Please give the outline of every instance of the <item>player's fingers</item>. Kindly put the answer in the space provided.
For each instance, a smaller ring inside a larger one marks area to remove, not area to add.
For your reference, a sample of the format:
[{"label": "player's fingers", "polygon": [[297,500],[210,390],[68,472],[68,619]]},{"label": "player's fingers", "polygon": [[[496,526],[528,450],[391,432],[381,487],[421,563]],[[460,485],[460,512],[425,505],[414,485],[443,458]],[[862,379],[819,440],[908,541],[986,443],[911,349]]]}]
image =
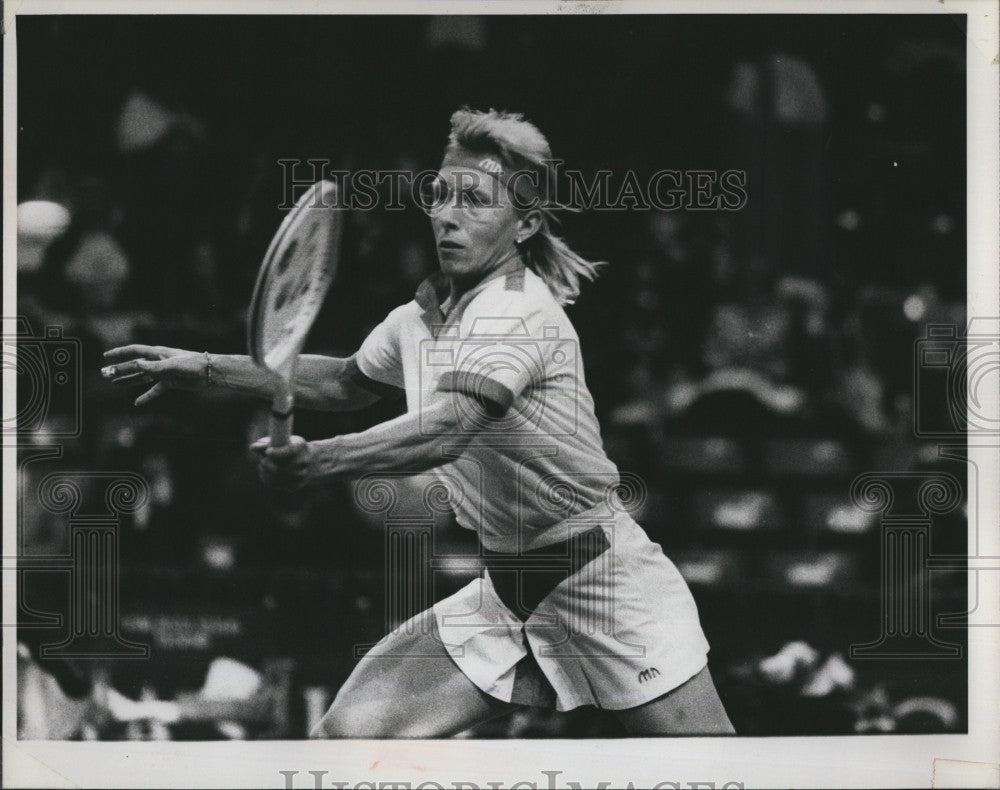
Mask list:
[{"label": "player's fingers", "polygon": [[164,370],[168,363],[167,361],[160,361],[140,359],[134,362],[134,364],[138,370],[152,374],[158,374]]},{"label": "player's fingers", "polygon": [[138,383],[153,384],[155,380],[148,374],[143,372],[136,372],[131,374],[125,375],[118,374],[112,379],[112,383],[119,385],[126,384],[134,384]]},{"label": "player's fingers", "polygon": [[289,444],[278,447],[267,446],[266,451],[266,457],[278,463],[282,463],[296,457],[302,449],[298,446]]},{"label": "player's fingers", "polygon": [[165,363],[156,361],[136,359],[105,367],[101,369],[102,376],[116,380],[123,377],[129,377],[139,375],[146,375],[153,380],[153,376],[148,374],[159,374],[162,370]]},{"label": "player's fingers", "polygon": [[115,362],[132,360],[138,357],[153,356],[157,356],[154,347],[146,345],[131,344],[126,346],[113,348],[104,352],[105,359],[109,362]]},{"label": "player's fingers", "polygon": [[264,457],[267,451],[270,441],[269,437],[262,437],[250,445],[249,449],[251,453],[261,458]]},{"label": "player's fingers", "polygon": [[136,399],[134,403],[135,406],[141,406],[151,401],[167,390],[166,385],[161,382],[159,382]]},{"label": "player's fingers", "polygon": [[276,447],[268,446],[268,456],[276,457],[281,459],[295,457],[301,454],[307,447],[308,443],[303,437],[296,435],[292,435],[286,444]]},{"label": "player's fingers", "polygon": [[101,369],[101,373],[104,378],[114,379],[123,376],[132,375],[140,372],[137,359],[128,361],[106,366]]}]

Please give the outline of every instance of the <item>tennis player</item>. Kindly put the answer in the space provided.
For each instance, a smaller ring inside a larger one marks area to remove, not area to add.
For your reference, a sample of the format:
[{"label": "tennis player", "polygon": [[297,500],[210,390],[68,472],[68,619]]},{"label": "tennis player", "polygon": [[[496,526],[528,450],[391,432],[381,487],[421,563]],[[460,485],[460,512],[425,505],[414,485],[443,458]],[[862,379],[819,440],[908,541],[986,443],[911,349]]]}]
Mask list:
[{"label": "tennis player", "polygon": [[[427,200],[441,268],[420,286],[413,301],[394,309],[349,359],[300,356],[295,379],[296,404],[333,411],[360,408],[381,397],[405,396],[407,413],[361,433],[308,442],[297,436],[284,448],[269,448],[266,438],[252,445],[264,481],[287,490],[370,473],[417,473],[433,470],[451,487],[457,523],[478,533],[486,568],[482,576],[390,633],[358,663],[313,734],[325,738],[445,737],[525,705],[566,711],[586,704],[614,711],[631,735],[726,734],[734,732],[707,669],[708,647],[691,593],[677,570],[628,513],[617,468],[605,454],[579,358],[577,335],[563,308],[578,296],[581,280],[594,280],[598,266],[578,256],[552,231],[544,168],[552,155],[546,137],[518,114],[464,110],[455,112],[441,169]],[[130,346],[106,352],[116,381],[141,381],[154,385],[135,402],[144,403],[171,387],[194,389],[216,385],[269,399],[272,390],[267,377],[246,357],[202,354],[159,347]]]}]

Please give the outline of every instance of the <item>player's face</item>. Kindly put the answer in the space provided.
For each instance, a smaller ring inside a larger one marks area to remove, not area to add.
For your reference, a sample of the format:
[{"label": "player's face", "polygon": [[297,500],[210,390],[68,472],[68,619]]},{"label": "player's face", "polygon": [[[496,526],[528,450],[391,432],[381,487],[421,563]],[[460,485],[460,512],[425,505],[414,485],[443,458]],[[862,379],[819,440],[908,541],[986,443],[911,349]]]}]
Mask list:
[{"label": "player's face", "polygon": [[436,187],[438,191],[430,213],[441,269],[455,282],[476,282],[509,258],[516,247],[515,242],[518,225],[518,215],[503,186],[492,176],[476,169],[449,166],[442,168]]}]

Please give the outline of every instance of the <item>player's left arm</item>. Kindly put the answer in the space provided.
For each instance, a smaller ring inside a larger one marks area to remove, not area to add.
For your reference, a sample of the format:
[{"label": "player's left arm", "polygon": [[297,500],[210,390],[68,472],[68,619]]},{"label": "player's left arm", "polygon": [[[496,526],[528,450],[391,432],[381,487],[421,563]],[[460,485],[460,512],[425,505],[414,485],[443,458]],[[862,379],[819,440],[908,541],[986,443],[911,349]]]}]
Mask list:
[{"label": "player's left arm", "polygon": [[251,446],[260,458],[260,473],[266,483],[294,490],[312,482],[383,472],[421,473],[450,462],[463,452],[478,433],[504,431],[504,416],[546,365],[541,359],[537,365],[489,365],[478,353],[484,349],[488,357],[498,338],[508,335],[515,339],[541,336],[546,314],[520,291],[506,291],[471,302],[462,319],[462,338],[490,337],[490,344],[462,343],[455,356],[455,368],[441,375],[436,389],[442,394],[424,407],[360,433],[309,442],[296,438],[284,448],[268,448],[266,438]]},{"label": "player's left arm", "polygon": [[[288,446],[271,449],[265,437],[250,447],[259,456],[261,477],[266,483],[281,488],[295,490],[310,484],[334,479],[356,477],[366,473],[403,473],[418,474],[450,462],[469,445],[479,429],[486,430],[490,420],[500,416],[503,405],[456,391],[421,412],[411,412],[377,425],[363,432],[308,442],[296,436]],[[460,426],[458,414],[459,410],[468,415],[477,410],[484,419]]]}]

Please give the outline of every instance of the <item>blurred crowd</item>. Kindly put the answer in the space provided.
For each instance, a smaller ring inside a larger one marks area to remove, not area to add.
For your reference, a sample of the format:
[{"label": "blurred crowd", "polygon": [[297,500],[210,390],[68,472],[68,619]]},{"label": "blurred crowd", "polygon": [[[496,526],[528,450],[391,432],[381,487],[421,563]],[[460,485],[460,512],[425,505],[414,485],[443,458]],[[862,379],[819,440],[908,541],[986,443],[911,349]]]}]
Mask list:
[{"label": "blurred crowd", "polygon": [[[565,97],[551,97],[554,148],[577,168],[735,167],[747,172],[749,203],[738,212],[638,211],[568,215],[562,229],[573,246],[610,264],[569,311],[581,335],[584,367],[611,458],[645,482],[640,520],[694,585],[727,689],[783,688],[810,670],[791,697],[832,698],[831,730],[857,732],[899,707],[876,683],[859,683],[842,657],[823,663],[805,638],[832,655],[847,648],[814,624],[808,634],[760,629],[744,643],[732,635],[734,596],[772,596],[783,613],[841,601],[844,618],[867,617],[877,629],[877,520],[851,508],[846,487],[859,470],[940,468],[940,459],[914,436],[914,345],[930,324],[965,325],[964,57],[952,34],[915,22],[894,32],[875,30],[871,49],[793,51],[794,33],[763,30],[704,69],[708,87],[666,98],[670,118],[645,104],[619,143],[613,112],[574,117]],[[254,136],[253,96],[212,99],[208,87],[186,94],[182,63],[175,75],[122,73],[83,124],[93,140],[55,154],[68,127],[54,120],[23,148],[18,193],[18,332],[41,348],[41,377],[19,379],[21,412],[56,373],[48,349],[61,342],[77,360],[79,402],[47,400],[31,412],[20,482],[24,553],[43,556],[68,552],[65,522],[30,495],[51,469],[133,470],[149,485],[148,502],[122,519],[119,542],[126,617],[172,610],[198,612],[199,599],[273,625],[287,612],[303,612],[256,654],[240,656],[265,676],[264,660],[287,656],[297,662],[300,719],[347,674],[351,660],[329,658],[344,638],[375,641],[383,628],[385,537],[377,518],[359,510],[347,484],[295,502],[261,490],[245,448],[268,430],[266,404],[241,401],[220,390],[168,394],[143,409],[132,407],[139,390],[113,387],[99,375],[103,350],[132,342],[242,354],[248,302],[259,261],[282,216],[282,156],[327,156],[344,168],[432,168],[443,145],[448,112],[463,103],[510,101],[547,131],[542,89],[517,82],[532,71],[559,69],[539,45],[554,33],[552,20],[427,18],[405,39],[370,78],[372,90],[397,61],[407,65],[386,120],[353,92],[355,115],[310,138],[276,109]],[[352,212],[348,218],[340,274],[306,350],[348,356],[389,309],[407,300],[437,264],[428,221],[415,205],[404,211]],[[592,77],[593,107],[618,95],[601,68],[647,73],[696,56],[695,37],[667,26],[662,39],[617,21],[578,78]],[[57,57],[21,64],[24,120],[40,119],[28,87],[51,84],[75,65],[70,22],[40,19],[20,38]],[[613,734],[612,723],[579,713],[568,717],[520,717],[475,735]],[[112,681],[134,701],[196,688],[221,648],[210,646],[157,689],[119,669]],[[379,405],[356,415],[297,414],[296,430],[309,439],[356,430],[396,414],[397,405]],[[469,537],[445,523],[440,547],[469,551]],[[59,460],[28,464],[32,450],[56,443],[64,448]],[[963,551],[964,523],[959,517],[943,544]],[[565,48],[580,44],[587,34],[582,20],[566,35]],[[224,69],[207,80],[251,90]],[[279,68],[259,89],[276,91],[286,73]],[[776,725],[745,714],[749,727],[773,733]],[[923,399],[945,410],[948,392],[930,392]],[[155,737],[147,729],[115,730],[115,737]],[[505,77],[493,68],[499,50],[513,73]],[[244,650],[249,625],[226,649]],[[952,710],[940,728],[954,728],[961,714]],[[128,45],[112,43],[136,56],[141,35]],[[406,89],[433,84],[434,98]],[[148,589],[152,577],[177,597]],[[357,22],[361,42],[374,31]]]}]

